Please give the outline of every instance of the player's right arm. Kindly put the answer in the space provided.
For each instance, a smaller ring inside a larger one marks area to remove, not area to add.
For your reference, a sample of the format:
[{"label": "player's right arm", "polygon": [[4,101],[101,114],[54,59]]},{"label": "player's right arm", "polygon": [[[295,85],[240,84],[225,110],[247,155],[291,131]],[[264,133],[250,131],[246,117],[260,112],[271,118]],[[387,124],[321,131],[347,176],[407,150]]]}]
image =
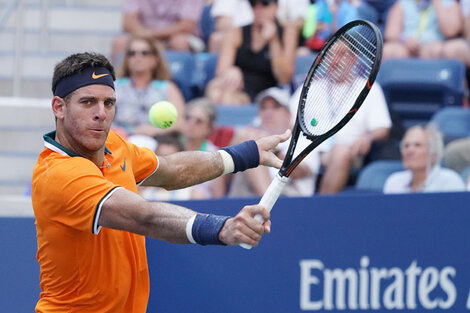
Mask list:
[{"label": "player's right arm", "polygon": [[[162,187],[168,190],[180,189],[210,180],[222,175],[225,171],[224,160],[220,152],[184,151],[170,155],[159,157],[159,165],[158,169],[154,174],[144,181],[144,185]],[[282,165],[282,161],[273,153],[279,143],[286,141],[290,136],[290,130],[287,130],[284,134],[267,136],[256,140],[259,156],[259,164],[278,168]]]},{"label": "player's right arm", "polygon": [[[189,220],[194,217],[197,213],[181,206],[163,202],[148,202],[136,193],[127,190],[123,188],[118,188],[112,194],[104,203],[101,210],[98,221],[99,226],[115,229],[123,230],[174,243],[190,243],[187,234],[187,225]],[[269,222],[263,225],[254,219],[254,215],[261,214],[266,222],[269,218],[269,214],[266,209],[258,205],[246,206],[234,217],[227,219],[218,233],[218,237],[221,242],[228,245],[236,245],[240,243],[247,243],[251,245],[257,245],[262,236],[265,232],[269,232]]]}]

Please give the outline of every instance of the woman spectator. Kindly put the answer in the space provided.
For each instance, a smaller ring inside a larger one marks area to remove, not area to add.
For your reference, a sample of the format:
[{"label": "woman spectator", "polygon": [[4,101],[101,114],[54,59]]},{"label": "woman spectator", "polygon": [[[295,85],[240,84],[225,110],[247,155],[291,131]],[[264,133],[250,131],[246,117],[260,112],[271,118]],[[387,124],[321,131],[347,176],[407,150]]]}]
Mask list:
[{"label": "woman spectator", "polygon": [[276,17],[278,6],[276,0],[249,0],[255,16],[252,24],[239,28],[233,28],[225,38],[220,54],[216,70],[216,77],[207,85],[206,94],[215,104],[250,104],[259,92],[270,87],[289,83],[294,72],[296,51],[298,42],[299,30],[294,22],[285,22],[282,27]]},{"label": "woman spectator", "polygon": [[416,57],[432,59],[442,58],[459,60],[468,66],[470,65],[470,48],[467,42],[462,38],[456,37],[462,34],[463,28],[463,20],[461,14],[459,3],[454,0],[399,0],[392,7],[388,16],[385,31],[385,42],[383,53],[383,59]]},{"label": "woman spectator", "polygon": [[[203,151],[217,151],[218,149],[209,139],[215,130],[216,112],[216,108],[208,98],[197,98],[188,102],[186,108],[184,116],[184,122],[181,127],[182,134],[181,139],[185,151],[192,151],[196,150]],[[203,194],[205,198],[218,198],[224,196],[226,192],[225,180],[224,175],[211,181],[196,186],[197,189]]]},{"label": "woman spectator", "polygon": [[384,193],[400,193],[423,192],[440,192],[465,191],[465,185],[459,174],[449,169],[440,167],[443,148],[443,140],[441,132],[432,124],[428,124],[426,127],[420,126],[415,126],[407,130],[404,136],[401,146],[402,159],[403,165],[406,170],[395,173],[389,176],[384,185]]},{"label": "woman spectator", "polygon": [[[155,45],[151,39],[140,37],[131,37],[128,42],[125,55],[122,62],[118,77],[115,83],[117,103],[116,104],[116,113],[114,122],[114,126],[122,129],[129,135],[140,135],[152,137],[167,131],[153,127],[149,122],[148,117],[148,112],[151,106],[156,102],[164,100],[169,101],[175,105],[181,117],[184,113],[184,99],[181,92],[171,78],[167,62],[159,46]],[[170,131],[176,131],[180,129],[180,117]]]}]

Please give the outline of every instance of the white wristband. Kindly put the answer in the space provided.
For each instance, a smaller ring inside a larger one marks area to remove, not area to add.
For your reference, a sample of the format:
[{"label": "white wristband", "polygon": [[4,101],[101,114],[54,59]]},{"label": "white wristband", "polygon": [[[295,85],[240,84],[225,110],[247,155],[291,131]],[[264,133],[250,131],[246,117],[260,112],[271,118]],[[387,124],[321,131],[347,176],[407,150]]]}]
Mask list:
[{"label": "white wristband", "polygon": [[186,233],[188,241],[193,244],[197,244],[196,243],[192,235],[192,230],[195,219],[197,214],[193,215],[188,221],[186,225]]},{"label": "white wristband", "polygon": [[234,162],[230,154],[227,152],[223,150],[218,150],[223,160],[224,166],[224,170],[223,175],[230,173],[233,173],[235,169]]}]

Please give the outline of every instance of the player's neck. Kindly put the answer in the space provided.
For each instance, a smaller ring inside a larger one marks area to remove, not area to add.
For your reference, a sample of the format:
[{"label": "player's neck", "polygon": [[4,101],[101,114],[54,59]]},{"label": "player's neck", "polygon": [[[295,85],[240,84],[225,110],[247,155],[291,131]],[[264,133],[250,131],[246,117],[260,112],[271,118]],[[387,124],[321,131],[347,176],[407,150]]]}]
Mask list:
[{"label": "player's neck", "polygon": [[105,146],[95,151],[91,151],[87,149],[81,145],[75,142],[72,137],[64,135],[66,134],[58,128],[56,134],[55,141],[61,145],[65,148],[91,161],[96,165],[101,168],[105,160],[104,156]]}]

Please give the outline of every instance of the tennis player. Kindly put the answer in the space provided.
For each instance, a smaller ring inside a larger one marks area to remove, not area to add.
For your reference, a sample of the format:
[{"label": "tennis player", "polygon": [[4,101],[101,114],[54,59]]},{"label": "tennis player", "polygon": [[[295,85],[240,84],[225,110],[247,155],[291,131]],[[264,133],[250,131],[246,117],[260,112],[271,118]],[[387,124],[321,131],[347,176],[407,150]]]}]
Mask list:
[{"label": "tennis player", "polygon": [[[271,151],[290,136],[288,132],[228,147],[216,152],[187,151],[159,158],[150,150],[137,147],[109,130],[115,113],[114,68],[103,55],[91,53],[82,53],[69,56],[54,67],[52,110],[56,120],[56,130],[44,135],[45,148],[41,153],[34,169],[32,181],[32,200],[36,221],[41,294],[35,312],[146,312],[149,293],[149,279],[145,245],[145,236],[176,243],[193,243],[203,245],[236,245],[243,243],[256,246],[264,233],[270,232],[269,213],[259,205],[245,206],[235,217],[201,214],[170,203],[148,202],[138,195],[136,186],[147,179],[151,184],[169,189],[181,188],[206,181],[226,173],[235,172],[262,165],[280,167],[282,162]],[[255,214],[261,214],[266,222],[262,224],[254,219]]]}]

